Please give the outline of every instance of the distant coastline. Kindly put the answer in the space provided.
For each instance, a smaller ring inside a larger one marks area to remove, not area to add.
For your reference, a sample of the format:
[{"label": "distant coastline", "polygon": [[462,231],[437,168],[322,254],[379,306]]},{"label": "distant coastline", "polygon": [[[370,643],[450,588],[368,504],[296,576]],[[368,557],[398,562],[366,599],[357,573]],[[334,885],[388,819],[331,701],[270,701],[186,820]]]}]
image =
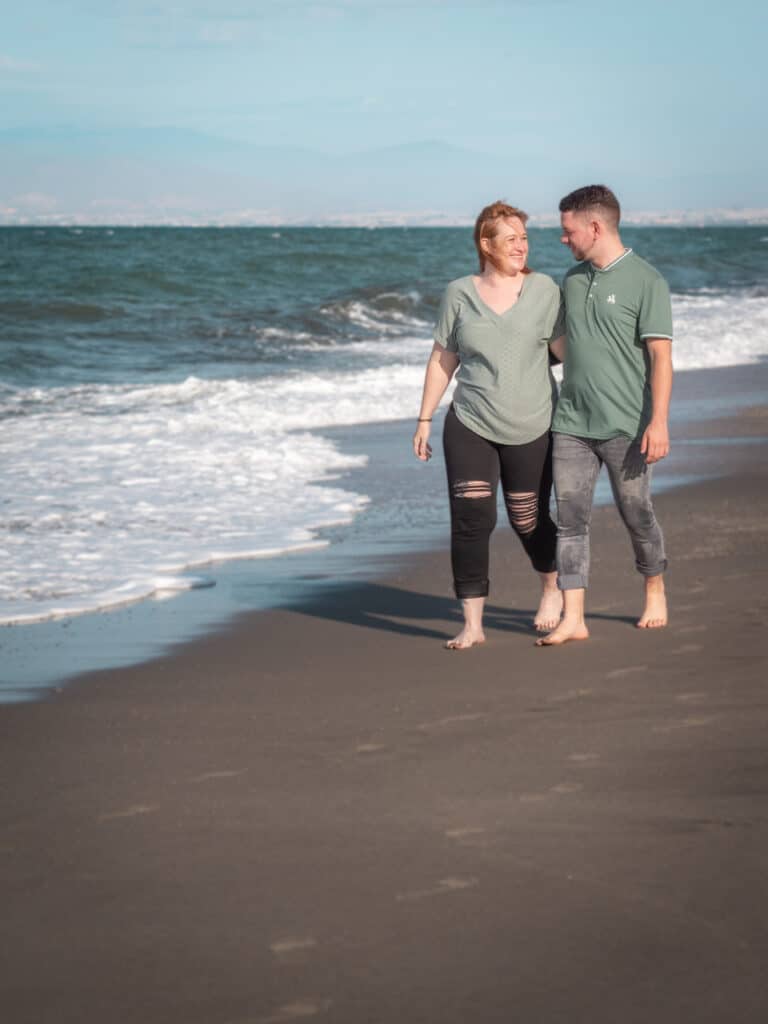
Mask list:
[{"label": "distant coastline", "polygon": [[[409,228],[468,227],[474,223],[471,216],[433,211],[414,212],[390,210],[331,215],[324,217],[291,219],[280,212],[244,211],[240,213],[178,214],[105,213],[95,217],[93,213],[21,214],[12,209],[0,209],[0,227],[68,228],[167,227],[212,228],[377,228],[405,227]],[[768,208],[745,208],[680,211],[628,211],[622,217],[623,224],[629,227],[682,227],[687,228],[768,226]],[[559,226],[557,216],[551,213],[532,213],[529,222],[532,227],[547,228]]]}]

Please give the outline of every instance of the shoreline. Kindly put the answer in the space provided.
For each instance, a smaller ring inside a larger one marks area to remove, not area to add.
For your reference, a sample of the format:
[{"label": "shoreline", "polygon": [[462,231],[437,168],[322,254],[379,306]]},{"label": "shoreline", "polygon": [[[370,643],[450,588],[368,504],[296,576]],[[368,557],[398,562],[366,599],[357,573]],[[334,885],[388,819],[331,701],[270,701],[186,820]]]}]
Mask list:
[{"label": "shoreline", "polygon": [[150,662],[81,676],[49,700],[0,707],[0,742],[8,784],[0,801],[0,858],[6,883],[0,935],[5,952],[0,994],[14,1024],[56,1019],[98,1024],[117,1015],[124,1024],[265,1024],[309,1017],[338,1024],[446,1024],[527,1022],[758,1024],[766,1015],[768,779],[765,631],[768,467],[764,455],[766,405],[702,426],[707,445],[692,445],[720,475],[659,493],[656,503],[670,553],[670,626],[662,631],[633,628],[642,593],[623,526],[612,506],[596,510],[588,612],[591,640],[550,649],[534,648],[535,580],[507,531],[496,531],[485,646],[457,654],[441,648],[459,621],[443,549],[400,560],[386,578],[319,582],[289,607],[246,614]]},{"label": "shoreline", "polygon": [[[6,625],[0,632],[0,652],[4,665],[0,679],[0,704],[46,697],[82,674],[139,664],[160,657],[211,632],[219,632],[244,614],[299,604],[332,581],[353,586],[362,578],[384,579],[417,554],[445,548],[449,523],[438,440],[435,457],[426,468],[410,456],[410,421],[394,421],[322,430],[343,451],[369,454],[369,465],[343,473],[344,486],[370,495],[372,503],[347,525],[319,530],[316,537],[329,543],[320,549],[291,552],[275,558],[236,560],[207,567],[216,585],[172,595],[167,599],[150,598],[118,608],[37,623]],[[736,434],[742,445],[760,441],[763,421],[742,416],[738,430],[732,419],[747,408],[768,403],[768,364],[764,363],[678,372],[676,376],[671,422],[673,453],[655,471],[655,494],[721,473],[728,463],[712,446],[734,446]],[[604,473],[598,486],[598,502],[611,502]],[[723,420],[731,437],[717,438]],[[433,436],[439,440],[439,420]],[[433,475],[425,484],[425,471]]]}]

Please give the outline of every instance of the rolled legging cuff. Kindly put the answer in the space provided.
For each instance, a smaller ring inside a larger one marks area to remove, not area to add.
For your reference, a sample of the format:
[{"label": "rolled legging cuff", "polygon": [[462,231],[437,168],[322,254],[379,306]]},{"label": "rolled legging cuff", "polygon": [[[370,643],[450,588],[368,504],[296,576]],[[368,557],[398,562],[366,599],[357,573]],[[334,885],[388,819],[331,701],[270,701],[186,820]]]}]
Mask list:
[{"label": "rolled legging cuff", "polygon": [[482,597],[487,597],[489,593],[489,580],[482,581],[454,582],[454,589],[457,599],[463,599]]},{"label": "rolled legging cuff", "polygon": [[559,575],[557,581],[557,586],[561,591],[577,589],[586,589],[588,585],[588,580],[586,576],[579,574],[568,574],[566,575]]},{"label": "rolled legging cuff", "polygon": [[540,560],[539,559],[531,561],[535,571],[541,573],[552,573],[557,571],[556,563],[554,559],[550,559]]}]

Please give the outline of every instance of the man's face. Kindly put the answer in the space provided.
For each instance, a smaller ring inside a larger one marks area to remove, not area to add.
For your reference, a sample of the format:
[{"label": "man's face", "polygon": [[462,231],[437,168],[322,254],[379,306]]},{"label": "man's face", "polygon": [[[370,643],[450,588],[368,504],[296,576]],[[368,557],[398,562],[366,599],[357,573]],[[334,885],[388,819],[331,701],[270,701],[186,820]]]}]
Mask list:
[{"label": "man's face", "polygon": [[572,211],[567,211],[561,214],[561,242],[568,246],[575,258],[579,261],[588,259],[596,241],[597,235],[594,225],[587,213]]}]

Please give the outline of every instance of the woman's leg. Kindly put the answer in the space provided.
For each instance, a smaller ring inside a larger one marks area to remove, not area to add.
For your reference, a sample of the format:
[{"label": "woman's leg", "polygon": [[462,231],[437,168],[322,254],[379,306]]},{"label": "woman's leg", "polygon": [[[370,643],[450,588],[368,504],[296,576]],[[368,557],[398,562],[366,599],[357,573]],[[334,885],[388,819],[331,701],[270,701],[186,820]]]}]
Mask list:
[{"label": "woman's leg", "polygon": [[558,589],[555,558],[556,546],[556,528],[550,514],[550,499],[552,484],[551,449],[551,434],[547,432],[528,444],[500,447],[501,477],[505,503],[510,524],[518,536],[541,582],[541,598],[533,623],[538,630],[553,630],[560,619],[562,609],[562,595]]},{"label": "woman's leg", "polygon": [[451,559],[456,596],[461,600],[465,621],[464,629],[447,646],[459,649],[483,642],[482,615],[485,599],[489,591],[489,541],[496,522],[496,492],[498,481],[498,457],[495,446],[463,425],[451,407],[446,415],[443,437],[451,516]]}]

